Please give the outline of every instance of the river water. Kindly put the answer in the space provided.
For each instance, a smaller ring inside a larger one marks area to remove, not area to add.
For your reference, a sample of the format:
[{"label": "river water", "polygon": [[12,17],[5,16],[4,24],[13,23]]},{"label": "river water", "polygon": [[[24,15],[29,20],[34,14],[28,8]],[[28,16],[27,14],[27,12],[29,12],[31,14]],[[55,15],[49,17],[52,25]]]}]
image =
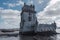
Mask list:
[{"label": "river water", "polygon": [[[0,36],[0,40],[60,40],[60,34],[55,34],[57,35],[49,36],[38,36],[40,35],[33,36],[29,36],[23,35],[25,36],[21,35],[20,36],[18,35],[17,37],[11,36]],[[57,29],[56,32],[59,33],[60,33],[60,29]]]},{"label": "river water", "polygon": [[55,34],[57,35],[49,36],[38,36],[40,35],[34,36],[28,36],[24,35],[26,36],[21,35],[16,37],[12,36],[8,37],[9,36],[2,36],[1,35],[0,40],[60,40],[60,34]]}]

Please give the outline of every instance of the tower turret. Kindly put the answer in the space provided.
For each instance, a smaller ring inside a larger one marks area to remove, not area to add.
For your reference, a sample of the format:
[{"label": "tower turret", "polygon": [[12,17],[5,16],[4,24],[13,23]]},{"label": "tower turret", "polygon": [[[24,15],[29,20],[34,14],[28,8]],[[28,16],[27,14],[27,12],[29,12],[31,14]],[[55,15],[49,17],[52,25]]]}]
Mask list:
[{"label": "tower turret", "polygon": [[53,25],[55,28],[56,30],[57,25],[56,27],[56,22],[54,21]]}]

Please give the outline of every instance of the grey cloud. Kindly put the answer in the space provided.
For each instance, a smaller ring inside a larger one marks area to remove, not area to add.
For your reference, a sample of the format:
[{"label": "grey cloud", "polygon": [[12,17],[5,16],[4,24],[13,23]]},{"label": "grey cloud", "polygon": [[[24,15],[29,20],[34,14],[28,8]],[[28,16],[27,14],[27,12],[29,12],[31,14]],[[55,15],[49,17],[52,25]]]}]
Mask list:
[{"label": "grey cloud", "polygon": [[[42,22],[40,21],[41,19],[43,23],[47,23],[46,22],[48,23],[54,21],[58,22],[56,21],[59,20],[60,20],[60,16],[59,18],[60,14],[60,1],[55,0],[57,1],[56,2],[52,4],[53,3],[49,4],[47,4],[49,5],[45,7],[47,8],[43,8],[45,9],[37,14],[38,16],[37,17],[40,23]],[[56,24],[59,25],[59,23]],[[47,16],[47,20],[46,18]]]},{"label": "grey cloud", "polygon": [[44,15],[49,16],[59,16],[60,14],[60,1],[58,1],[58,2],[48,8]]},{"label": "grey cloud", "polygon": [[8,28],[6,29],[11,28],[19,28],[20,19],[20,15],[21,11],[9,9],[2,9],[4,10],[0,10],[1,19],[3,19],[3,22],[0,23],[0,29],[4,28]]}]

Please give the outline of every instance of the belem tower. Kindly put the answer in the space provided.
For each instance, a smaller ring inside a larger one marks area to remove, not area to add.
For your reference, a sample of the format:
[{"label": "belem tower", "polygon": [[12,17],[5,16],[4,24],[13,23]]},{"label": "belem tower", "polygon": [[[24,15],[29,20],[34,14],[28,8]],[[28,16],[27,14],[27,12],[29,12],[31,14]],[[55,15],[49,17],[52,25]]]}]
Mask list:
[{"label": "belem tower", "polygon": [[36,15],[35,6],[33,5],[28,5],[24,4],[23,8],[22,6],[21,18],[20,29],[20,33],[23,34],[28,34],[33,33],[31,34],[38,33],[48,32],[52,33],[53,32],[54,33],[56,29],[56,23],[55,22],[51,24],[38,24],[37,18]]}]

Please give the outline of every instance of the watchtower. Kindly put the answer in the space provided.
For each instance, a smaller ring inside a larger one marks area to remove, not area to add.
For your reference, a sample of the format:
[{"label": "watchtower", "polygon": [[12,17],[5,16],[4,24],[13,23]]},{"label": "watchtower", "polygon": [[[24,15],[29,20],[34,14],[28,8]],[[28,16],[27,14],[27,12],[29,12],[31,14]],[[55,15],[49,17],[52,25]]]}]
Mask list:
[{"label": "watchtower", "polygon": [[22,9],[21,15],[21,19],[20,28],[20,33],[24,33],[22,34],[27,33],[32,33],[36,30],[37,24],[37,19],[35,13],[36,15],[35,6],[33,5],[26,5],[24,2],[24,5]]}]

